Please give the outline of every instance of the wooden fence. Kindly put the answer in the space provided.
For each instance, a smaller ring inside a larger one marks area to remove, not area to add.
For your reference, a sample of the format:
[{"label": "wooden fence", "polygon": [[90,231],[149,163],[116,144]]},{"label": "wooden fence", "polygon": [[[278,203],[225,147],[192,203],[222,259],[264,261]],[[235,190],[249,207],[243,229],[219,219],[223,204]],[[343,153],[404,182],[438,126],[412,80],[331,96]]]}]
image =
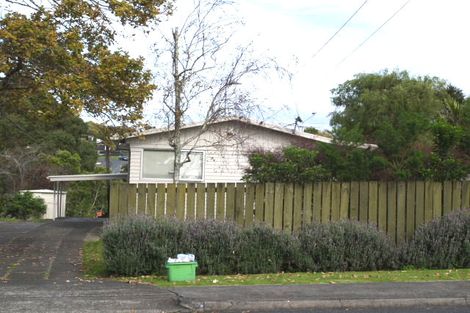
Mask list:
[{"label": "wooden fence", "polygon": [[235,183],[145,184],[129,184],[118,182],[112,182],[110,198],[110,217],[138,214],[145,214],[157,217],[173,216],[179,219],[213,218],[219,220],[232,220],[241,225],[247,226],[255,222],[264,222],[276,228],[289,232],[297,230],[305,224],[315,221],[323,223],[344,219],[356,220],[375,225],[381,230],[385,231],[390,237],[399,242],[411,237],[418,225],[457,209],[470,207],[470,181],[439,182],[421,181],[404,182],[323,182],[302,185],[278,183],[254,184]]}]

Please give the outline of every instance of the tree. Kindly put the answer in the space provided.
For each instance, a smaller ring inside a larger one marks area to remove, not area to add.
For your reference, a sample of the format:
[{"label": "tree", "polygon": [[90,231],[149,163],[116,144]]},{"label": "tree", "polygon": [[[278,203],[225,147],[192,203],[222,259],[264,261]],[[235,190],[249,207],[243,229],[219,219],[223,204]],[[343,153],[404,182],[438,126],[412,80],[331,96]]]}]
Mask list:
[{"label": "tree", "polygon": [[0,181],[3,193],[20,189],[44,187],[46,175],[65,173],[74,174],[85,171],[93,171],[96,163],[96,153],[94,145],[87,140],[88,126],[78,117],[82,111],[110,125],[136,125],[142,115],[143,103],[150,98],[155,87],[151,82],[152,76],[144,67],[142,58],[132,58],[124,51],[117,47],[115,28],[120,24],[124,27],[151,27],[169,7],[164,0],[134,0],[126,1],[104,0],[7,0],[2,3],[2,11],[7,12],[0,20],[0,159]]},{"label": "tree", "polygon": [[[248,92],[241,86],[255,75],[259,74],[271,67],[271,62],[250,58],[251,52],[247,47],[235,46],[232,41],[234,34],[233,28],[238,22],[228,19],[224,10],[228,10],[230,2],[223,0],[195,0],[193,8],[182,24],[171,29],[170,35],[164,37],[166,46],[157,51],[159,56],[157,62],[162,65],[158,68],[167,67],[167,71],[163,71],[160,76],[160,85],[162,89],[162,117],[171,132],[169,143],[174,152],[174,181],[179,180],[181,166],[190,160],[191,147],[183,157],[182,148],[192,143],[196,143],[201,135],[207,131],[211,123],[224,117],[232,116],[248,116],[256,107],[251,100]],[[181,135],[181,128],[194,117],[203,123],[197,135],[182,142]]]},{"label": "tree", "polygon": [[444,81],[436,78],[422,77],[413,78],[406,72],[385,72],[375,74],[357,74],[355,78],[344,83],[332,90],[332,100],[337,109],[333,112],[330,123],[336,138],[340,141],[367,142],[376,143],[386,153],[397,157],[405,150],[413,147],[416,142],[422,138],[423,133],[429,134],[429,124],[435,116],[444,109],[446,100],[450,98],[445,89],[446,85]]},{"label": "tree", "polygon": [[[377,74],[361,74],[333,89],[333,102],[337,107],[330,122],[332,126],[335,144],[318,144],[312,150],[293,147],[275,152],[255,152],[250,157],[250,167],[245,178],[250,181],[273,181],[301,183],[324,179],[343,181],[358,180],[391,180],[426,179],[442,181],[464,179],[470,172],[470,98],[466,98],[461,90],[440,79],[425,77],[412,78],[405,72],[385,72]],[[378,144],[378,149],[370,150],[357,147],[365,142]],[[323,172],[309,173],[310,168],[320,168]],[[310,129],[314,134],[316,129]]]},{"label": "tree", "polygon": [[[378,152],[387,159],[393,172],[392,176],[400,179],[419,178],[430,178],[428,170],[434,162],[430,161],[438,133],[432,131],[441,116],[445,115],[450,123],[461,119],[461,115],[454,110],[464,98],[461,91],[438,78],[422,77],[412,77],[406,72],[385,72],[375,74],[360,74],[332,90],[333,95],[332,100],[337,109],[332,115],[330,123],[333,127],[333,131],[336,141],[344,144],[368,142],[377,144],[379,148]],[[452,135],[447,131],[443,136]],[[436,174],[431,177],[443,177]]]},{"label": "tree", "polygon": [[[124,1],[102,0],[56,0],[38,2],[31,0],[7,0],[17,11],[11,9],[0,21],[0,114],[13,113],[25,114],[32,119],[47,119],[68,112],[78,113],[84,111],[93,116],[120,123],[132,123],[141,118],[143,104],[151,95],[154,87],[151,83],[151,73],[143,69],[143,60],[131,58],[126,52],[111,48],[116,44],[112,21],[119,19],[123,25],[129,25],[134,27],[150,25],[158,17],[164,2],[163,0],[138,0]],[[16,11],[31,12],[30,16]]]}]

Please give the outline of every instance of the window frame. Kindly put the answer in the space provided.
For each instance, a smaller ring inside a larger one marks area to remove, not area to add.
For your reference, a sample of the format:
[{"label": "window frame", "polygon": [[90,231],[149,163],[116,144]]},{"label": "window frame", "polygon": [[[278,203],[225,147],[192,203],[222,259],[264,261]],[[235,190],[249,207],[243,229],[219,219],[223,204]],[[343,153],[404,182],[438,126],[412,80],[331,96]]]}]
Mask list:
[{"label": "window frame", "polygon": [[[160,178],[144,177],[144,154],[146,151],[165,152],[173,152],[173,150],[169,149],[147,148],[142,148],[142,151],[140,159],[140,180],[159,182],[173,182],[173,179],[164,178]],[[184,149],[180,152],[183,154],[188,152],[195,153],[202,153],[202,172],[201,179],[182,179],[180,174],[179,181],[186,182],[204,182],[205,178],[206,162],[206,151],[198,150],[192,150]]]}]

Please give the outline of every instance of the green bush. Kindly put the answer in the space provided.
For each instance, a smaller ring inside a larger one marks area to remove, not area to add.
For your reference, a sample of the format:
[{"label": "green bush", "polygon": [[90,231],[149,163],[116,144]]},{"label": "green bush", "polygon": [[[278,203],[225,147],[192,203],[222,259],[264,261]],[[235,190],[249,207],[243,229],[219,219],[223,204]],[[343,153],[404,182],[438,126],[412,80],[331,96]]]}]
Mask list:
[{"label": "green bush", "polygon": [[184,233],[181,244],[181,250],[177,253],[190,253],[195,254],[198,264],[198,274],[220,275],[236,273],[237,267],[237,263],[240,240],[240,228],[233,223],[213,220],[197,220],[195,221],[188,221],[183,224]]},{"label": "green bush", "polygon": [[388,269],[392,268],[396,266],[395,248],[393,244],[386,235],[380,232],[374,227],[349,221],[342,221],[328,224],[312,224],[305,227],[298,235],[300,247],[302,254],[302,259],[297,262],[304,271],[358,271]]},{"label": "green bush", "polygon": [[5,217],[16,218],[25,220],[29,218],[41,218],[45,213],[47,208],[42,198],[33,197],[33,194],[29,192],[22,193],[10,194],[4,196],[0,204],[0,216]]},{"label": "green bush", "polygon": [[179,253],[191,253],[196,255],[199,274],[220,275],[242,273],[246,274],[303,271],[335,271],[388,269],[396,267],[395,247],[384,234],[369,226],[351,222],[340,222],[323,225],[317,224],[307,226],[296,236],[283,233],[263,225],[257,225],[244,229],[232,223],[212,220],[200,220],[183,222],[165,219],[156,221],[150,217],[129,217],[107,226],[103,230],[104,255],[108,271],[122,275],[155,274],[166,274],[164,265],[168,257],[174,257]]},{"label": "green bush", "polygon": [[241,231],[238,255],[238,272],[244,274],[271,273],[280,272],[284,268],[285,259],[289,246],[289,236],[285,234],[276,231],[269,226],[261,225],[256,225]]},{"label": "green bush", "polygon": [[402,248],[401,255],[403,264],[415,266],[419,268],[437,268],[441,269],[448,268],[462,268],[470,266],[470,209],[457,211],[434,220],[422,226],[417,229],[412,240]]},{"label": "green bush", "polygon": [[104,227],[102,237],[104,248],[104,258],[108,272],[124,275],[133,275],[153,273],[164,273],[164,265],[168,256],[175,255],[178,251],[178,245],[181,241],[182,230],[180,224],[172,220],[167,220],[156,222],[153,218],[147,217],[137,216],[120,220]]}]

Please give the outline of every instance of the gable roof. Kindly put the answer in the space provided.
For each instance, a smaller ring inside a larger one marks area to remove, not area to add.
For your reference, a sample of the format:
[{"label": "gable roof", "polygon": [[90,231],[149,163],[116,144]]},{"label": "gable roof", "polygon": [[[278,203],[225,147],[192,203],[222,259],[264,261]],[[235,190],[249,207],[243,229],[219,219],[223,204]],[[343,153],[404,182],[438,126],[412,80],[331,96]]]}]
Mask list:
[{"label": "gable roof", "polygon": [[[244,118],[229,117],[229,118],[220,119],[214,122],[210,123],[211,125],[231,122],[235,122],[257,127],[263,128],[297,137],[303,138],[318,142],[329,143],[329,144],[334,143],[332,139],[327,137],[304,132],[299,130],[295,130],[283,127],[276,125],[263,122],[264,121],[259,122]],[[165,128],[155,128],[151,129],[145,130],[138,134],[134,134],[126,138],[134,138],[142,136],[154,135],[171,131],[171,129]],[[201,127],[205,124],[203,122],[194,123],[185,125],[180,129],[189,129],[194,128]],[[373,144],[364,144],[359,147],[364,148],[370,148],[374,149],[378,147]]]}]

